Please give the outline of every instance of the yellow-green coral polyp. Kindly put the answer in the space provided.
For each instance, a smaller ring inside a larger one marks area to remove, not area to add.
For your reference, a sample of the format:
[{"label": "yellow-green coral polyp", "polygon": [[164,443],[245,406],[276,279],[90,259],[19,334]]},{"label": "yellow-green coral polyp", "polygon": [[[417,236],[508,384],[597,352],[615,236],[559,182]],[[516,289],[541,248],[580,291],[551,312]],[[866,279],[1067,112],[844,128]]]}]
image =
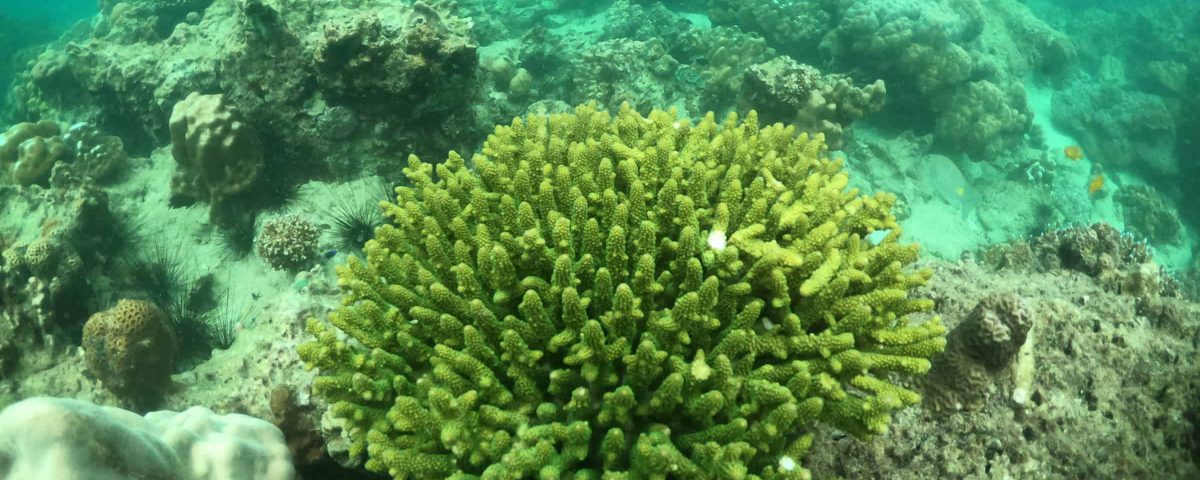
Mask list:
[{"label": "yellow-green coral polyp", "polygon": [[[585,104],[571,114],[527,117],[497,128],[470,162],[455,154],[436,166],[410,156],[407,185],[396,189],[396,202],[383,205],[389,221],[365,247],[365,261],[353,258],[338,271],[345,302],[328,320],[308,324],[315,340],[300,349],[305,362],[321,371],[313,390],[332,402],[334,414],[345,419],[354,453],[366,452],[369,468],[397,478],[808,478],[799,462],[812,442],[811,425],[823,421],[860,436],[884,431],[892,411],[919,402],[919,396],[888,379],[927,371],[929,358],[944,348],[943,329],[937,320],[911,325],[908,314],[930,310],[930,302],[907,296],[929,276],[905,268],[916,259],[916,247],[899,244],[890,195],[859,196],[838,163],[825,158],[823,142],[779,124],[760,128],[755,113],[717,123],[711,114],[697,124],[660,110],[643,116],[625,107],[614,116]],[[876,228],[893,230],[878,246],[863,239]]]}]

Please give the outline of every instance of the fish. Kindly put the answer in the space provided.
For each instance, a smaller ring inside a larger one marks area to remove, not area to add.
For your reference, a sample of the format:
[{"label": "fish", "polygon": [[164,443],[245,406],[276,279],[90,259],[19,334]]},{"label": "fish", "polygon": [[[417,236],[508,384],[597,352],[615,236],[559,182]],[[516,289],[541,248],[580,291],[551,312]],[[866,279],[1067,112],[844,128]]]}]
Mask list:
[{"label": "fish", "polygon": [[324,258],[329,259],[329,258],[333,258],[338,253],[336,249],[332,249],[323,253]]},{"label": "fish", "polygon": [[1081,159],[1085,156],[1083,151],[1081,147],[1077,145],[1072,145],[1064,148],[1064,153],[1067,158],[1071,160],[1077,161]]},{"label": "fish", "polygon": [[1104,187],[1105,181],[1103,174],[1096,174],[1090,181],[1088,185],[1088,195],[1093,196]]}]

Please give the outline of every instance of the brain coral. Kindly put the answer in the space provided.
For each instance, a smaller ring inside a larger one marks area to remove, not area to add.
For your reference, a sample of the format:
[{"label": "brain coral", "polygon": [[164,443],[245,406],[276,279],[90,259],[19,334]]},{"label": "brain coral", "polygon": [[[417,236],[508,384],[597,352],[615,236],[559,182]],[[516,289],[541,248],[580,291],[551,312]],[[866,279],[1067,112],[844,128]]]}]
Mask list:
[{"label": "brain coral", "polygon": [[[390,220],[364,248],[366,260],[352,259],[338,270],[345,303],[324,322],[313,318],[307,328],[317,339],[300,347],[301,358],[320,371],[313,390],[330,401],[332,414],[344,421],[353,455],[368,454],[367,468],[397,478],[731,478],[808,478],[799,462],[812,441],[813,425],[819,421],[860,436],[886,431],[893,411],[918,402],[919,395],[894,383],[892,377],[924,373],[945,342],[941,321],[913,322],[908,314],[930,310],[932,301],[908,298],[910,289],[926,282],[929,273],[905,269],[917,258],[916,246],[898,244],[899,228],[891,212],[894,195],[859,195],[838,163],[824,158],[824,143],[780,124],[759,129],[755,113],[717,123],[710,114],[697,124],[660,110],[643,116],[624,106],[615,117],[586,104],[571,114],[527,117],[497,128],[470,164],[454,152],[437,167],[410,156],[409,186],[397,188],[397,202],[383,205]],[[863,239],[876,230],[891,230],[879,243]]]},{"label": "brain coral", "polygon": [[152,393],[168,380],[174,368],[176,343],[166,316],[162,311],[150,302],[122,299],[111,309],[92,315],[84,326],[83,335],[83,345],[88,369],[100,379],[106,387],[116,393],[136,399]]}]

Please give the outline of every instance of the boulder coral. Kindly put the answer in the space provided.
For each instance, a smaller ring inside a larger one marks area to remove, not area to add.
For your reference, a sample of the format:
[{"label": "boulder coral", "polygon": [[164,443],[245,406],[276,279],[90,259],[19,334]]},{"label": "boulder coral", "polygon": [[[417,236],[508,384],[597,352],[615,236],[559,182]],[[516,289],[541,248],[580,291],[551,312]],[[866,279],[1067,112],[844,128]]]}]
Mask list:
[{"label": "boulder coral", "polygon": [[1032,127],[1033,114],[1026,105],[1026,92],[1020,83],[998,85],[985,79],[962,84],[950,94],[939,98],[939,115],[935,118],[934,133],[939,146],[953,152],[964,152],[974,159],[994,159],[1022,145],[1025,133]]},{"label": "boulder coral", "polygon": [[176,355],[176,342],[165,313],[153,304],[146,301],[122,299],[111,309],[94,314],[84,326],[82,344],[84,349],[87,368],[111,391],[140,404],[147,399],[153,398],[168,381],[174,370]]},{"label": "boulder coral", "polygon": [[229,228],[239,223],[240,209],[236,201],[239,196],[250,192],[264,166],[264,149],[257,133],[239,114],[222,95],[204,95],[194,92],[173,107],[170,122],[172,152],[177,168],[171,179],[173,202],[202,200],[209,203],[210,222],[218,226]]},{"label": "boulder coral", "polygon": [[[895,196],[850,189],[840,163],[826,158],[823,142],[779,123],[761,128],[755,113],[718,122],[711,113],[697,123],[657,109],[644,117],[626,106],[613,116],[592,105],[562,115],[531,115],[497,128],[471,163],[455,153],[436,165],[409,157],[408,182],[384,208],[389,220],[364,247],[365,259],[354,257],[337,270],[344,303],[325,320],[310,319],[307,329],[316,339],[300,347],[299,356],[320,372],[313,387],[344,425],[352,455],[368,455],[367,468],[399,479],[420,478],[626,478],[809,478],[801,463],[819,423],[862,437],[887,431],[892,413],[921,400],[898,379],[925,373],[945,342],[941,321],[912,315],[930,311],[933,302],[909,296],[931,273],[909,268],[918,256],[917,247],[899,243],[900,228],[890,212]],[[872,242],[872,232],[890,232]]]},{"label": "boulder coral", "polygon": [[1154,187],[1147,185],[1127,185],[1119,190],[1114,196],[1115,201],[1120,205],[1126,227],[1140,238],[1156,245],[1174,244],[1179,242],[1184,231],[1183,226],[1175,211]]},{"label": "boulder coral", "polygon": [[64,159],[67,153],[66,148],[59,136],[60,128],[58,124],[50,121],[41,121],[36,123],[25,122],[12,125],[0,139],[0,178],[18,185],[31,185],[37,183],[43,183],[48,179],[51,168],[60,160]]}]

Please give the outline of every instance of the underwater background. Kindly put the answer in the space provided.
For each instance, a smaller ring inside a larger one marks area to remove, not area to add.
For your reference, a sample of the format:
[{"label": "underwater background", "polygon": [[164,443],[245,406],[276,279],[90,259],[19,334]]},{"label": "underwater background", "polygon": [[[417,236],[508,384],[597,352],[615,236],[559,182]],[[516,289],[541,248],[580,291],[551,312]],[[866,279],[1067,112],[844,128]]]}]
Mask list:
[{"label": "underwater background", "polygon": [[0,479],[773,478],[1200,478],[1200,2],[1180,0],[501,0],[3,0],[0,14]]}]

